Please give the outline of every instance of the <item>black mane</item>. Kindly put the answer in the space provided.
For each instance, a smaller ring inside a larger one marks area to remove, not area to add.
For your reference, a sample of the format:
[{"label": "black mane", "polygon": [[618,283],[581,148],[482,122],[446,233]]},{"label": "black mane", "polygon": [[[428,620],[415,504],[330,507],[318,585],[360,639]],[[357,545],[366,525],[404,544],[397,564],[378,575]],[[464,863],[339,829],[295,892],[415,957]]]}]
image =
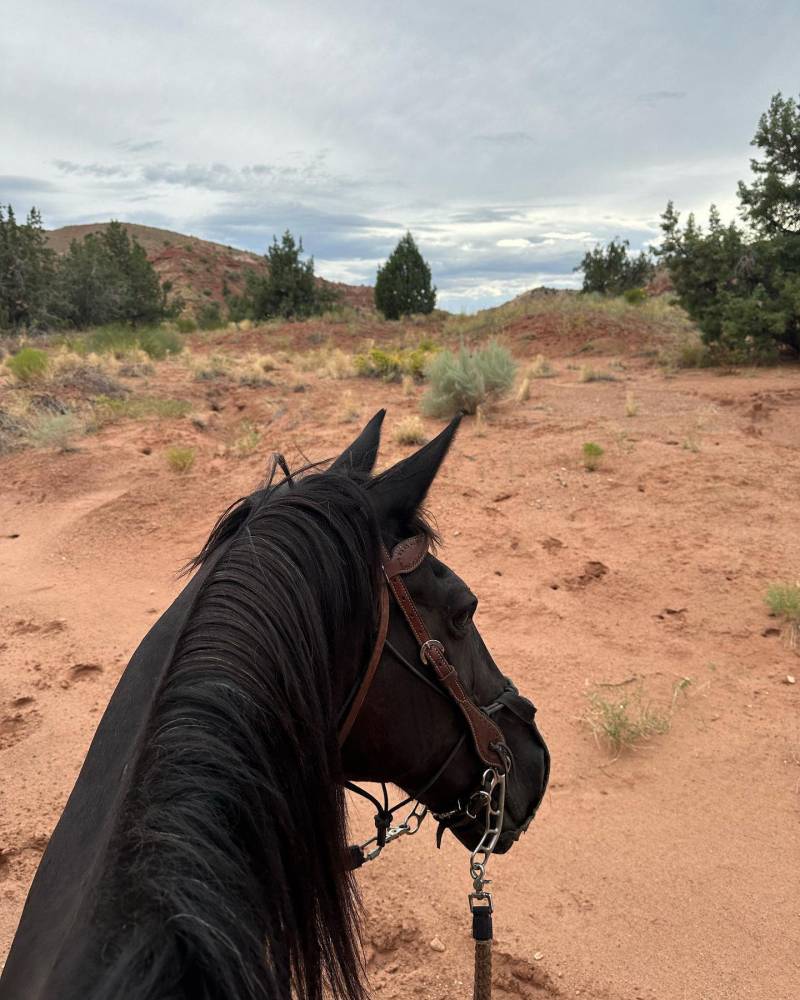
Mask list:
[{"label": "black mane", "polygon": [[358,930],[359,903],[351,878],[341,866],[346,842],[344,797],[338,772],[337,709],[352,678],[336,676],[343,662],[358,670],[368,654],[374,624],[379,558],[379,531],[362,484],[341,472],[314,472],[267,487],[234,505],[218,522],[195,565],[225,544],[229,546],[205,583],[157,699],[142,752],[109,857],[98,906],[98,925],[117,927],[104,946],[102,983],[91,997],[106,1000],[244,1000],[290,997],[290,986],[303,998],[321,1000],[324,991],[351,1000],[364,997]]}]

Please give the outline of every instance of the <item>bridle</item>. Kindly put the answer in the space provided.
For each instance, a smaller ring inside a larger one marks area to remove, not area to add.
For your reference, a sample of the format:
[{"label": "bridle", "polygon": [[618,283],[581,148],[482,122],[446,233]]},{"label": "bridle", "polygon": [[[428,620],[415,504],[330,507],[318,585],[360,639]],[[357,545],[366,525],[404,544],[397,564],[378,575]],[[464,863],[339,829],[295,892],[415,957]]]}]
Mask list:
[{"label": "bridle", "polygon": [[[492,894],[485,888],[491,882],[486,876],[486,865],[495,849],[503,829],[507,778],[514,760],[501,729],[491,717],[503,707],[535,729],[535,707],[521,697],[510,680],[491,704],[479,707],[463,687],[441,641],[431,636],[402,578],[419,567],[428,553],[428,538],[419,534],[397,544],[390,553],[381,545],[381,578],[377,635],[365,672],[357,681],[340,714],[339,745],[343,747],[362,708],[385,650],[439,695],[455,704],[467,725],[445,760],[423,787],[390,807],[386,783],[381,781],[383,802],[351,781],[345,781],[345,787],[369,800],[375,808],[376,834],[366,842],[349,846],[344,866],[350,871],[377,857],[388,843],[418,831],[429,810],[420,800],[445,773],[469,737],[482,766],[480,782],[463,804],[460,798],[452,809],[432,814],[439,822],[437,847],[445,829],[475,823],[483,816],[483,832],[469,859],[472,891],[468,895],[475,946],[474,1000],[491,1000]],[[388,640],[390,594],[394,598],[418,644],[423,669],[409,660]],[[411,810],[399,824],[393,825],[394,813],[413,802]],[[533,818],[535,810],[516,832],[516,837],[525,830]],[[549,756],[543,744],[549,772]]]},{"label": "bridle", "polygon": [[[484,833],[469,859],[473,890],[469,897],[471,911],[489,928],[484,931],[491,937],[491,894],[486,891],[486,864],[497,843],[503,827],[506,778],[512,768],[513,758],[501,730],[491,716],[504,706],[514,709],[511,703],[518,693],[510,682],[491,704],[479,707],[464,688],[456,671],[448,659],[442,641],[431,637],[402,578],[420,566],[428,552],[428,539],[423,535],[416,535],[397,544],[390,553],[382,546],[382,579],[380,592],[377,637],[365,671],[345,704],[339,729],[339,745],[343,746],[363,706],[385,649],[422,681],[456,705],[466,724],[465,730],[443,763],[423,787],[390,807],[386,785],[382,782],[383,802],[350,781],[346,787],[371,801],[375,808],[376,835],[364,843],[349,847],[347,868],[356,868],[378,856],[386,845],[402,836],[415,834],[429,811],[419,800],[444,774],[469,737],[482,765],[479,785],[462,804],[460,799],[452,809],[432,814],[439,822],[437,845],[446,828],[476,822],[483,813],[485,822]],[[388,639],[390,595],[394,597],[419,646],[420,661],[430,670],[424,671],[401,654]],[[396,826],[392,825],[394,813],[413,802],[413,807],[404,820]]]}]

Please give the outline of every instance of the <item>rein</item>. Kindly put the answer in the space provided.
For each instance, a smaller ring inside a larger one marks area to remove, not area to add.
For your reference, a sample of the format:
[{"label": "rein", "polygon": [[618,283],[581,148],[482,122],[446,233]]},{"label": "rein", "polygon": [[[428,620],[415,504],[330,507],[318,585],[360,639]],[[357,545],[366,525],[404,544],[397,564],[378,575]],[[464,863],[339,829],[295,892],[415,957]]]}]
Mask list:
[{"label": "rein", "polygon": [[[345,782],[345,787],[367,799],[375,806],[376,835],[361,844],[349,846],[346,863],[350,871],[378,857],[386,845],[403,836],[416,834],[429,810],[418,800],[439,781],[469,736],[483,767],[480,784],[463,805],[460,800],[452,810],[433,814],[438,821],[437,847],[446,828],[484,818],[484,832],[470,857],[470,875],[473,891],[468,895],[475,943],[475,968],[473,1000],[491,1000],[492,894],[484,888],[491,882],[486,876],[486,866],[502,831],[505,803],[506,776],[511,771],[512,759],[502,732],[490,716],[505,704],[505,699],[517,695],[516,688],[510,682],[493,703],[479,707],[464,689],[441,641],[431,637],[402,578],[420,566],[428,552],[428,539],[423,535],[417,535],[399,543],[390,553],[381,546],[382,570],[377,637],[366,670],[345,704],[346,714],[339,727],[339,746],[343,746],[363,706],[385,649],[389,650],[398,661],[443,697],[454,702],[466,723],[466,728],[443,763],[423,788],[390,807],[386,784],[381,782],[383,802],[352,782]],[[425,672],[407,660],[388,640],[390,593],[394,598],[418,643],[421,663],[433,670]],[[402,822],[392,826],[394,812],[413,802],[413,807]]]}]

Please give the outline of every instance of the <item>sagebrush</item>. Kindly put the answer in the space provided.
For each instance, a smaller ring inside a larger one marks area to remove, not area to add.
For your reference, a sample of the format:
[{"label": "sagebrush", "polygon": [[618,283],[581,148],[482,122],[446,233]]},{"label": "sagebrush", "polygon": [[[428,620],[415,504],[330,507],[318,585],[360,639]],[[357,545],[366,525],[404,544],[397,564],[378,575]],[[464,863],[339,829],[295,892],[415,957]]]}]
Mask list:
[{"label": "sagebrush", "polygon": [[444,349],[432,359],[425,372],[430,386],[420,402],[424,415],[440,418],[451,417],[461,411],[474,415],[477,408],[498,400],[508,394],[512,387],[518,366],[508,349],[493,340],[485,348],[469,351],[464,345],[456,352]]}]

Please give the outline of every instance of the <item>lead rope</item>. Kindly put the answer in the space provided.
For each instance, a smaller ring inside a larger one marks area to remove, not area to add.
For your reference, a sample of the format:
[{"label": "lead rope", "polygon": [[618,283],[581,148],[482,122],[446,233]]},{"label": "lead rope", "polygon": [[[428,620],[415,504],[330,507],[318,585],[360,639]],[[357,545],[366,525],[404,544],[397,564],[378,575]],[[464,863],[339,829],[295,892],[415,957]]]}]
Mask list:
[{"label": "lead rope", "polygon": [[468,898],[472,917],[472,933],[475,944],[473,1000],[491,1000],[492,990],[492,952],[493,930],[492,921],[493,907],[492,894],[484,888],[492,882],[486,876],[486,866],[501,833],[504,813],[506,777],[493,769],[484,772],[483,787],[477,795],[483,799],[486,818],[485,831],[479,843],[472,853],[470,859],[470,874],[472,879],[473,889]]}]

